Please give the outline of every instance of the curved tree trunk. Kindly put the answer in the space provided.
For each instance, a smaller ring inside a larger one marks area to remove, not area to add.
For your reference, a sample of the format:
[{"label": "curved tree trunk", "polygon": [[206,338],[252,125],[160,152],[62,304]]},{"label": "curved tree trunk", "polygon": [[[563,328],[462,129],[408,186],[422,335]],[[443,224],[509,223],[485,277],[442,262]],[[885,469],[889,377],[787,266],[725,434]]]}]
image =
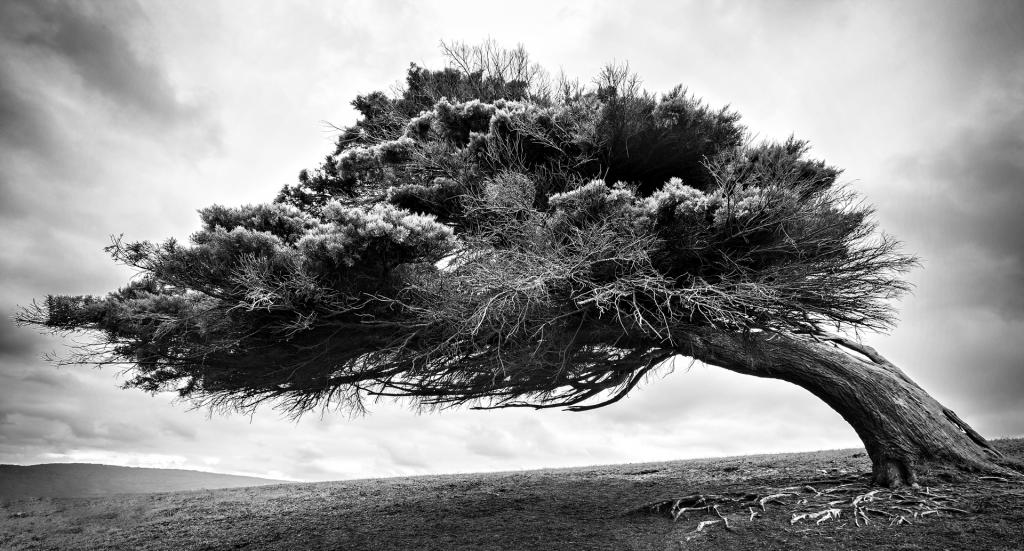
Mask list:
[{"label": "curved tree trunk", "polygon": [[944,464],[966,470],[1011,473],[1001,465],[1016,463],[1007,459],[953,412],[939,403],[895,366],[883,358],[871,348],[838,336],[824,341],[765,332],[737,334],[709,333],[688,335],[678,352],[738,373],[788,381],[808,390],[824,401],[851,424],[863,442],[873,464],[873,475],[876,483],[891,487],[916,484],[918,466],[928,463]]}]

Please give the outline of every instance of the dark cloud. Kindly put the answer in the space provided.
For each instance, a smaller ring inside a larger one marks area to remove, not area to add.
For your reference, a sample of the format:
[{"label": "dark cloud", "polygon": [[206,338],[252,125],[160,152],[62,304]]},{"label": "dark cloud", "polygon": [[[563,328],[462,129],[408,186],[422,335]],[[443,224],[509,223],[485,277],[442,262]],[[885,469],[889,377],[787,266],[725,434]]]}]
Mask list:
[{"label": "dark cloud", "polygon": [[65,406],[40,403],[7,403],[0,410],[8,419],[16,420],[6,432],[13,434],[16,429],[23,434],[31,434],[37,437],[36,443],[54,444],[59,443],[80,443],[100,440],[94,419]]},{"label": "dark cloud", "polygon": [[1024,69],[1024,4],[1016,0],[992,0],[984,2],[962,2],[954,0],[945,0],[940,2],[926,2],[927,10],[918,9],[910,13],[910,18],[934,31],[928,34],[947,57],[947,67],[957,74],[980,81],[983,75],[991,75],[997,78],[1020,78],[1019,70]]},{"label": "dark cloud", "polygon": [[[941,322],[928,327],[921,323],[913,323],[902,340],[912,345],[900,353],[903,357],[893,359],[912,372],[912,376],[940,400],[961,413],[969,416],[1020,409],[1024,402],[1024,362],[1021,358],[1018,344],[1024,331],[1024,320],[1013,320],[990,313],[968,315],[949,309],[951,315],[941,318]],[[1022,418],[1017,418],[1019,432]],[[934,315],[933,311],[924,315]]]},{"label": "dark cloud", "polygon": [[178,100],[175,91],[162,68],[153,59],[148,59],[139,44],[131,41],[128,34],[144,23],[144,15],[134,2],[52,2],[33,0],[6,1],[0,9],[0,30],[9,42],[8,47],[15,49],[37,64],[60,62],[72,70],[84,84],[121,109],[130,108],[143,115],[171,121],[190,116],[195,108]]},{"label": "dark cloud", "polygon": [[[29,90],[18,89],[16,79],[7,74],[3,74],[0,68],[0,129],[0,146],[7,148],[12,148],[37,152],[52,149],[54,145],[52,135],[48,132],[40,110],[33,106]],[[0,12],[0,18],[4,17]]]},{"label": "dark cloud", "polygon": [[0,213],[13,218],[57,210],[74,191],[102,186],[113,165],[104,156],[111,143],[132,135],[142,138],[133,142],[134,154],[151,157],[161,151],[193,153],[219,147],[220,132],[207,105],[183,98],[172,82],[144,13],[134,2],[59,2],[24,0],[0,2],[0,105]]},{"label": "dark cloud", "polygon": [[39,347],[42,339],[30,330],[17,327],[8,319],[0,319],[0,356],[4,361],[31,360],[37,356]]},{"label": "dark cloud", "polygon": [[[993,121],[989,127],[981,129],[971,129],[961,134],[945,156],[935,159],[925,170],[927,176],[947,181],[941,201],[945,209],[939,212],[940,216],[947,216],[966,241],[973,246],[986,249],[997,255],[1010,258],[1017,264],[1024,262],[1024,248],[1022,244],[1024,223],[1024,156],[1024,104],[1016,104],[1019,111]],[[1019,100],[1024,101],[1024,92]]]},{"label": "dark cloud", "polygon": [[[956,390],[960,395],[985,397],[985,404],[973,404],[969,406],[972,413],[982,414],[988,411],[1005,411],[1009,412],[1022,410],[1021,400],[1024,395],[1024,367],[1019,358],[1007,358],[991,363],[984,362],[979,367],[967,367],[968,373],[959,373],[959,385]],[[968,357],[961,365],[967,366],[978,362],[978,357]],[[1019,432],[1021,428],[1019,422],[1022,417],[1016,417],[1017,425],[1014,429]]]},{"label": "dark cloud", "polygon": [[879,201],[884,211],[893,214],[891,231],[919,247],[927,277],[947,287],[947,292],[934,295],[944,306],[980,307],[1016,317],[1024,316],[1024,218],[1024,93],[1023,86],[1017,93],[1005,93],[974,123],[960,131],[952,140],[939,144],[928,154],[917,157],[903,157],[893,162],[892,175],[904,181]]},{"label": "dark cloud", "polygon": [[[58,403],[46,398],[54,393],[52,388],[32,395],[4,396],[4,403],[0,408],[0,414],[10,421],[10,426],[3,431],[9,434],[34,434],[39,438],[34,443],[52,446],[58,444],[70,448],[138,448],[148,443],[160,441],[160,434],[177,436],[181,439],[190,439],[189,429],[162,421],[158,431],[123,418],[112,410],[102,415],[89,415],[80,409],[80,399]],[[22,386],[22,390],[28,390],[28,386]]]}]

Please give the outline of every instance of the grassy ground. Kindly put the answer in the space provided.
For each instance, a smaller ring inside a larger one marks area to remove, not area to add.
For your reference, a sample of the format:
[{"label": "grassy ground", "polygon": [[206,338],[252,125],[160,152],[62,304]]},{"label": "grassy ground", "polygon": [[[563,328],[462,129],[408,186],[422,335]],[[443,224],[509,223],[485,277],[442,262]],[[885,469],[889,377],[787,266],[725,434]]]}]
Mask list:
[{"label": "grassy ground", "polygon": [[[922,478],[930,494],[873,494],[860,503],[869,513],[853,518],[851,501],[868,490],[858,478],[870,465],[861,450],[834,451],[523,472],[401,478],[91,498],[46,498],[9,501],[0,505],[0,549],[171,549],[493,550],[862,549],[904,550],[979,549],[1024,549],[1024,488],[1019,481],[982,480],[939,471]],[[721,496],[719,512],[731,521],[728,530],[721,521],[695,530],[702,521],[722,520],[712,509],[691,510],[673,521],[666,512],[652,511],[646,504],[696,494]],[[840,516],[817,523],[811,518],[792,523],[793,513],[822,511],[823,507],[839,509]],[[1024,457],[1024,439],[995,443],[1010,454]],[[763,512],[756,500],[777,493],[789,494],[766,502]],[[886,512],[903,516],[909,522],[896,525]],[[739,503],[756,494],[754,507]],[[931,500],[928,495],[947,495],[951,500]],[[935,510],[922,518],[911,513]]]}]

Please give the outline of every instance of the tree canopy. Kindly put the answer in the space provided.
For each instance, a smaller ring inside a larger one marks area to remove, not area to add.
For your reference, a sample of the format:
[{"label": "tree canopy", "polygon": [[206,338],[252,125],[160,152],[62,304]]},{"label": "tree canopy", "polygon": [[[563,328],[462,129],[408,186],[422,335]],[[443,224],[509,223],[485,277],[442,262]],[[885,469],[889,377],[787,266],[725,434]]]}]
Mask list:
[{"label": "tree canopy", "polygon": [[58,331],[90,331],[102,338],[72,360],[127,364],[132,376],[125,385],[153,392],[171,390],[201,402],[247,409],[269,400],[295,413],[328,404],[360,409],[368,396],[406,396],[423,408],[467,404],[482,407],[598,407],[622,397],[667,359],[688,352],[686,336],[695,332],[820,334],[825,328],[883,330],[893,322],[890,300],[908,289],[900,275],[915,262],[873,225],[870,207],[837,182],[840,170],[808,156],[808,143],[797,139],[753,143],[734,110],[710,107],[681,86],[659,95],[646,92],[625,66],[608,66],[589,84],[548,76],[520,50],[447,45],[451,65],[438,71],[411,65],[401,92],[360,94],[352,103],[361,118],[341,132],[334,151],[269,203],[236,207],[214,205],[200,211],[201,227],[186,243],[117,241],[108,249],[116,260],[139,269],[139,276],[108,296],[51,296],[19,318]]}]

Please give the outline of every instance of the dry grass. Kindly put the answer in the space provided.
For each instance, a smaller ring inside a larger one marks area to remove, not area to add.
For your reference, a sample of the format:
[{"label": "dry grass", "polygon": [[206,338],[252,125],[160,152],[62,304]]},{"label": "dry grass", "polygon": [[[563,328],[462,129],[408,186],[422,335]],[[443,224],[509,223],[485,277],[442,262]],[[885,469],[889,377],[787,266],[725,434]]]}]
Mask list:
[{"label": "dry grass", "polygon": [[[894,523],[869,513],[870,523],[856,522],[850,511],[860,489],[847,486],[833,492],[839,513],[793,520],[795,515],[824,511],[803,484],[815,480],[817,493],[855,478],[870,466],[859,449],[538,471],[365,480],[206,491],[69,499],[48,498],[8,501],[0,509],[0,549],[414,549],[418,550],[483,549],[545,550],[698,549],[1024,549],[1024,487],[1020,483],[978,479],[945,472],[927,473],[922,479],[931,492],[951,497],[944,504],[961,511],[940,511]],[[765,500],[765,509],[739,507],[685,511],[675,520],[643,506],[666,499],[692,495],[756,495],[764,498],[774,493],[791,494]],[[1018,457],[1024,454],[1024,439],[997,441],[996,446]],[[859,506],[875,507],[862,499]]]}]

